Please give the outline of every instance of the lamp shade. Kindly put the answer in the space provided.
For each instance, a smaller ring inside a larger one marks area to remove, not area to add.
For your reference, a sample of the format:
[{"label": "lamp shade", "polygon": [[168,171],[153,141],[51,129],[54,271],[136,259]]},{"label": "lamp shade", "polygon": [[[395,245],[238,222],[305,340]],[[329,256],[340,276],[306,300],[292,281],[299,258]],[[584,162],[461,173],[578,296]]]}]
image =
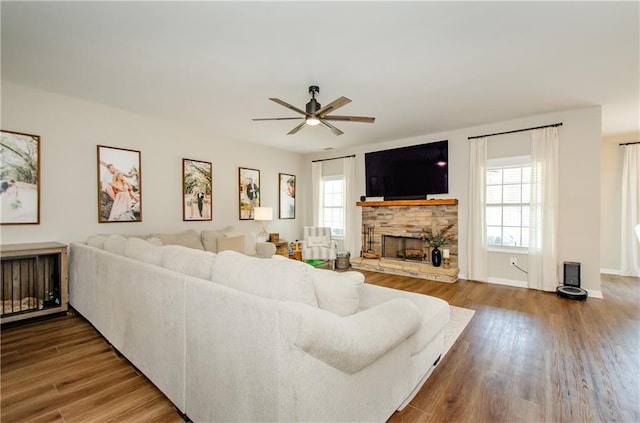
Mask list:
[{"label": "lamp shade", "polygon": [[263,221],[268,221],[273,220],[273,208],[271,207],[255,207],[254,210],[254,220]]}]

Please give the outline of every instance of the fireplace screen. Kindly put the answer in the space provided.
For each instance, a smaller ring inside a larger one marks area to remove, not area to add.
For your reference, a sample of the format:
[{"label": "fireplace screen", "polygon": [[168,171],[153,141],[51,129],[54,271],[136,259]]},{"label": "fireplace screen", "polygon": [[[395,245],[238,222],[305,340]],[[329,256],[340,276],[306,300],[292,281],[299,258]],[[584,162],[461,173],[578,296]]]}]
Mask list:
[{"label": "fireplace screen", "polygon": [[423,241],[418,238],[387,235],[382,235],[382,257],[392,259],[404,260],[425,261],[427,258],[427,253],[423,246]]}]

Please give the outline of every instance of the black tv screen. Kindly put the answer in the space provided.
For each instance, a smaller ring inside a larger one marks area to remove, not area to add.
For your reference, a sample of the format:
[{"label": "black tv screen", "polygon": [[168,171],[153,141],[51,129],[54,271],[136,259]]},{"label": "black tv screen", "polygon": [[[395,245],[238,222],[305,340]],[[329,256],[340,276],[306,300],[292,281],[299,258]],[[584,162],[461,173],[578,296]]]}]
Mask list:
[{"label": "black tv screen", "polygon": [[366,197],[383,197],[387,200],[402,199],[423,199],[429,194],[439,194],[448,193],[448,140],[368,153],[365,154]]}]

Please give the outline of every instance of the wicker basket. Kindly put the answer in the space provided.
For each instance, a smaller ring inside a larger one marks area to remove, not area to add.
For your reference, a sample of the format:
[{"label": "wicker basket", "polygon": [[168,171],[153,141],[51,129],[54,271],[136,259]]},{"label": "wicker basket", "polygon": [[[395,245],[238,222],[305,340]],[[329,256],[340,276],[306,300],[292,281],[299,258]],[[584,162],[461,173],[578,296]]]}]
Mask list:
[{"label": "wicker basket", "polygon": [[345,252],[341,253],[337,253],[336,266],[337,269],[346,269],[350,268],[350,256],[349,252]]}]

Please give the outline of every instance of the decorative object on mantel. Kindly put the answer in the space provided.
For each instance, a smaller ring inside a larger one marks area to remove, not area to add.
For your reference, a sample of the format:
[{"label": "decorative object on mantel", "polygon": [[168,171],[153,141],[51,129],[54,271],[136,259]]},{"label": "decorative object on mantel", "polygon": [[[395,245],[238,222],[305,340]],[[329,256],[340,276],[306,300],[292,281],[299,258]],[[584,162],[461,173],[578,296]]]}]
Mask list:
[{"label": "decorative object on mantel", "polygon": [[[439,248],[447,244],[454,239],[454,234],[447,233],[453,226],[452,224],[445,226],[442,230],[438,230],[433,226],[431,230],[431,234],[425,232],[420,236],[424,241],[424,245],[427,247],[432,247],[433,249],[431,253],[432,265],[436,267],[440,267],[442,260],[442,254]],[[447,259],[449,252],[447,249]]]},{"label": "decorative object on mantel", "polygon": [[445,248],[442,252],[443,259],[442,266],[445,269],[449,269],[450,267],[450,250]]}]

